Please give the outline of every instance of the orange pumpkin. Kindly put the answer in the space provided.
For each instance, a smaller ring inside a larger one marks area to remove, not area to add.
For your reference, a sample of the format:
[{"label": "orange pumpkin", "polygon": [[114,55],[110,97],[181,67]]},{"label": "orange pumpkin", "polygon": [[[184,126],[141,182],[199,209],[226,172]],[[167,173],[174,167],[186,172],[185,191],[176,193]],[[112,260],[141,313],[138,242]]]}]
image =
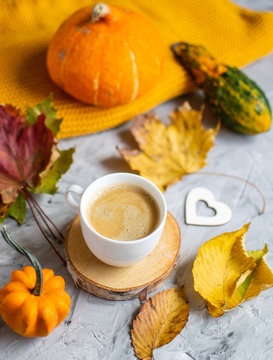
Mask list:
[{"label": "orange pumpkin", "polygon": [[79,10],[66,20],[57,31],[50,43],[47,54],[47,65],[49,73],[53,81],[69,94],[82,101],[91,104],[104,107],[110,107],[125,104],[143,95],[153,86],[160,76],[165,48],[163,41],[158,31],[150,21],[141,15],[129,10],[100,3],[92,7],[87,7]]},{"label": "orange pumpkin", "polygon": [[69,313],[71,302],[69,295],[65,291],[65,284],[64,279],[60,276],[54,276],[54,272],[49,269],[42,269],[37,259],[26,249],[22,247],[12,240],[5,229],[1,231],[4,239],[15,249],[30,259],[34,267],[30,266],[25,266],[21,271],[17,270],[13,271],[9,283],[0,290],[0,313],[5,323],[17,333],[26,337],[46,336],[58,326]]}]

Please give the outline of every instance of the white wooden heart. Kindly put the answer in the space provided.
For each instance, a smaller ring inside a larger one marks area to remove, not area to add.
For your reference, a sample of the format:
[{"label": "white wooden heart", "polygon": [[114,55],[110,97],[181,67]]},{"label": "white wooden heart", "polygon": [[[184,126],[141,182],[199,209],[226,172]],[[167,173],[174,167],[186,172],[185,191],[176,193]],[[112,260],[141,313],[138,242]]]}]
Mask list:
[{"label": "white wooden heart", "polygon": [[[230,221],[232,217],[232,212],[229,206],[221,202],[215,201],[215,198],[212,192],[205,188],[199,187],[191,190],[188,194],[186,199],[185,212],[185,222],[190,225],[198,225],[213,226],[222,225]],[[196,210],[197,212],[197,205],[198,201],[204,201],[207,205],[209,207],[215,210],[215,216],[198,216]]]}]

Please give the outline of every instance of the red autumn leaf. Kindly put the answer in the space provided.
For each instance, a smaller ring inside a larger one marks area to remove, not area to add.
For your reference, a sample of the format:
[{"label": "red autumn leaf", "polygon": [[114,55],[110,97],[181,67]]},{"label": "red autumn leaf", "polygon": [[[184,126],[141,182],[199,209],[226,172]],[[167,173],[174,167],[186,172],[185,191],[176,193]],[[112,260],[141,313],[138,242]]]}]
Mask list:
[{"label": "red autumn leaf", "polygon": [[49,162],[51,157],[52,147],[55,142],[53,133],[45,124],[45,115],[41,114],[34,125],[30,126],[22,116],[20,116],[17,110],[9,106],[0,106],[0,193],[4,204],[9,204],[14,202],[19,192],[22,188],[24,184],[31,188],[38,186],[41,180],[39,173],[45,169]]}]

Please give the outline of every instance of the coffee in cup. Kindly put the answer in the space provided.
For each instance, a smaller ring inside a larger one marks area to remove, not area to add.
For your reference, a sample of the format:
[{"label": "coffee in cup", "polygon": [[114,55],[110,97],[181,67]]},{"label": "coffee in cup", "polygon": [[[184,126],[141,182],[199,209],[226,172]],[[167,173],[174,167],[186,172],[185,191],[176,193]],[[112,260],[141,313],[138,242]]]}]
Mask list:
[{"label": "coffee in cup", "polygon": [[[66,199],[70,207],[76,211],[80,216],[81,230],[88,247],[97,258],[109,265],[116,266],[129,266],[138,262],[150,254],[157,244],[162,234],[165,224],[167,213],[167,206],[163,195],[159,189],[150,181],[138,175],[127,173],[113,173],[102,177],[96,180],[88,186],[85,190],[77,184],[70,185],[66,192]],[[116,206],[120,203],[123,204],[121,210],[109,209],[109,204]],[[77,195],[81,198],[75,197],[73,196]],[[132,220],[128,219],[132,216]]]},{"label": "coffee in cup", "polygon": [[121,183],[104,187],[100,189],[93,195],[89,205],[86,210],[86,217],[95,231],[106,237],[114,240],[129,241],[141,239],[150,234],[157,228],[160,220],[160,210],[158,204],[151,194],[144,189],[136,185],[127,183]]}]

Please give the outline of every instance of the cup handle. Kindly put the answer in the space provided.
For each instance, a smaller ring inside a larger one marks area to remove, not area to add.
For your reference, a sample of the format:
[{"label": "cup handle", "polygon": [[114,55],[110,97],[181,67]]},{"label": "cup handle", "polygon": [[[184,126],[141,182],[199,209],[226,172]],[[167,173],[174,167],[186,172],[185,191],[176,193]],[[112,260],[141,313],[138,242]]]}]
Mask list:
[{"label": "cup handle", "polygon": [[85,190],[81,187],[75,184],[72,184],[74,185],[70,185],[66,190],[65,195],[66,200],[68,204],[76,213],[80,214],[80,202],[78,202],[74,199],[73,194],[74,193],[80,196],[81,197],[84,191]]}]

